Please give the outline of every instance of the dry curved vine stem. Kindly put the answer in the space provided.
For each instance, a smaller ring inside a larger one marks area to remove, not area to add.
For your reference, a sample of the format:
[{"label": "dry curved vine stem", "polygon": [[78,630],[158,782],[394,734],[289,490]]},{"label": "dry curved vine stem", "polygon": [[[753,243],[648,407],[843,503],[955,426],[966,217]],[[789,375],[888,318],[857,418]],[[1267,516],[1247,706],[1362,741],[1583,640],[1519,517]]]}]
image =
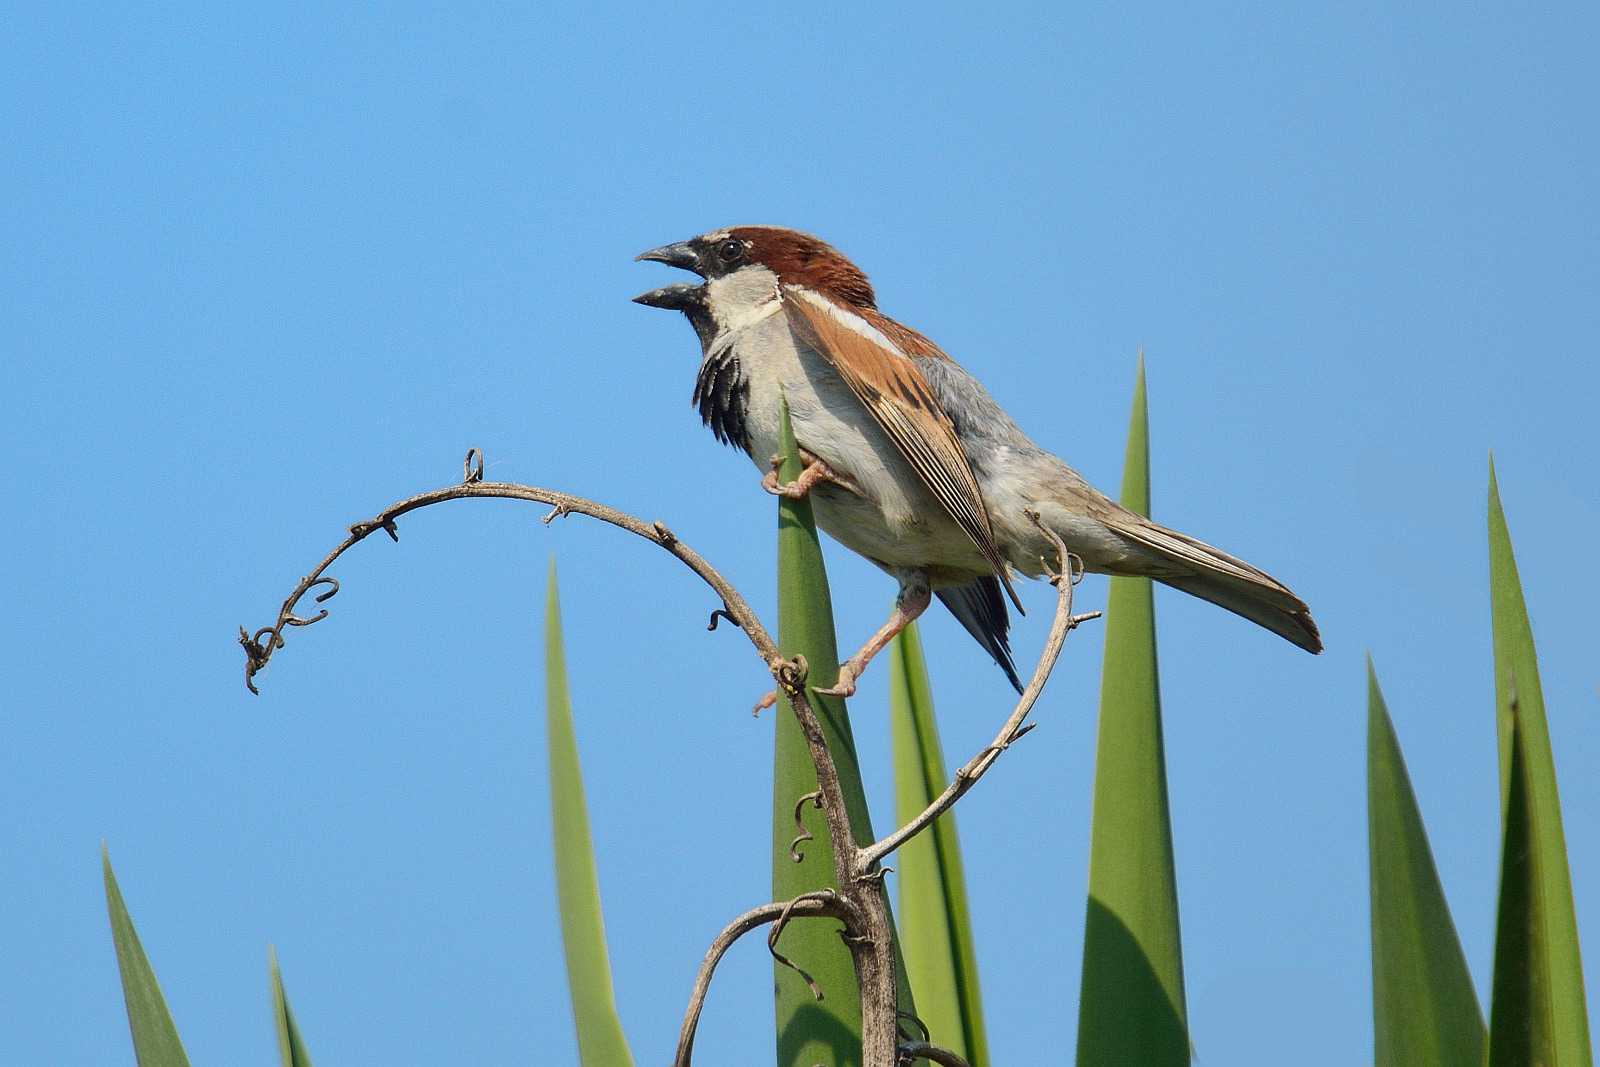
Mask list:
[{"label": "dry curved vine stem", "polygon": [[797,848],[801,843],[814,840],[814,836],[805,826],[802,819],[802,810],[809,801],[814,808],[821,810],[822,804],[821,791],[814,791],[801,796],[795,804],[793,816],[798,833],[791,843],[790,848],[790,855],[793,862],[798,863],[803,862],[803,857]]},{"label": "dry curved vine stem", "polygon": [[767,940],[769,952],[776,962],[793,970],[804,980],[811,992],[815,1001],[820,1002],[825,998],[811,975],[777,950],[777,941],[793,916],[797,907],[811,901],[834,901],[838,897],[830,887],[819,890],[805,893],[790,900],[770,926]]},{"label": "dry curved vine stem", "polygon": [[412,511],[449,500],[479,497],[521,499],[550,505],[555,509],[545,517],[545,522],[574,512],[596,518],[660,545],[685,563],[724,600],[720,614],[745,631],[770,669],[785,659],[739,592],[700,556],[685,546],[660,522],[648,523],[619,511],[580,497],[527,485],[483,481],[484,455],[478,448],[469,449],[463,464],[463,483],[419,494],[387,507],[372,519],[352,525],[345,540],[333,549],[311,573],[300,582],[284,602],[274,624],[251,633],[241,626],[239,640],[247,654],[246,683],[252,692],[259,692],[252,679],[266,666],[275,651],[284,646],[282,631],[287,626],[305,626],[327,617],[326,609],[308,620],[294,615],[295,604],[312,588],[327,583],[333,587],[315,599],[321,604],[340,590],[337,582],[323,574],[345,551],[380,529],[398,542],[396,520]]},{"label": "dry curved vine stem", "polygon": [[969,1067],[966,1061],[954,1051],[927,1041],[912,1041],[900,1045],[898,1064],[909,1065],[918,1060],[926,1060],[939,1064],[943,1067]]},{"label": "dry curved vine stem", "polygon": [[702,963],[692,990],[681,1031],[674,1067],[688,1067],[696,1030],[714,970],[729,948],[741,937],[762,925],[773,922],[787,912],[792,917],[825,917],[844,920],[848,914],[844,903],[836,897],[826,899],[812,895],[811,899],[766,904],[748,911],[731,922],[714,939]]},{"label": "dry curved vine stem", "polygon": [[[468,498],[522,499],[551,506],[544,523],[573,512],[594,517],[659,545],[693,570],[724,602],[710,619],[725,618],[744,631],[794,712],[816,771],[818,789],[797,801],[796,816],[807,801],[824,811],[838,889],[806,893],[795,899],[754,908],[727,926],[712,943],[696,979],[680,1034],[675,1067],[689,1067],[694,1035],[713,971],[724,953],[742,935],[766,923],[775,923],[768,946],[781,962],[775,946],[784,924],[794,918],[826,916],[845,924],[840,936],[851,952],[862,1008],[862,1067],[896,1067],[921,1058],[949,1067],[968,1067],[956,1053],[925,1041],[902,1041],[891,921],[882,884],[882,859],[945,813],[1031,725],[1024,722],[1059,657],[1068,631],[1099,614],[1071,615],[1072,590],[1083,568],[1033,512],[1028,515],[1057,551],[1061,569],[1050,578],[1058,593],[1056,612],[1047,643],[1029,684],[995,741],[960,769],[949,786],[923,813],[889,836],[863,849],[856,845],[835,765],[805,688],[808,666],[803,656],[785,657],[743,597],[724,577],[659,522],[649,523],[587,499],[533,486],[483,481],[484,454],[476,448],[467,451],[460,484],[412,496],[349,528],[349,535],[294,589],[282,605],[274,624],[251,633],[241,627],[239,640],[247,653],[246,684],[255,693],[254,677],[284,645],[284,627],[310,625],[328,616],[326,608],[309,618],[294,614],[297,603],[313,588],[329,586],[315,601],[322,604],[340,590],[337,581],[323,574],[346,550],[380,529],[398,541],[396,520],[412,511],[449,500]],[[811,836],[802,827],[790,853]]]},{"label": "dry curved vine stem", "polygon": [[[771,667],[796,716],[817,771],[818,791],[797,800],[796,811],[814,797],[827,818],[840,899],[859,914],[846,917],[843,939],[851,951],[862,1002],[862,1067],[895,1067],[921,1058],[949,1067],[968,1067],[955,1052],[925,1041],[902,1041],[890,919],[882,886],[882,858],[923,830],[967,792],[1005,750],[1032,727],[1024,723],[1062,651],[1066,635],[1080,623],[1099,616],[1099,612],[1072,615],[1073,586],[1083,577],[1082,565],[1034,513],[1029,516],[1057,549],[1059,568],[1050,579],[1059,596],[1050,634],[1029,684],[995,740],[958,771],[950,786],[923,812],[895,833],[867,848],[856,847],[832,758],[804,689],[804,659]],[[684,1032],[691,1038],[702,1000],[692,1002]],[[689,1067],[688,1048],[681,1039],[678,1067]]]},{"label": "dry curved vine stem", "polygon": [[722,609],[714,609],[711,613],[707,628],[708,631],[716,631],[719,620],[726,619],[736,626],[740,624],[730,616],[727,612]]},{"label": "dry curved vine stem", "polygon": [[1034,725],[1024,723],[1060,655],[1067,634],[1083,622],[1099,617],[1101,612],[1072,615],[1073,590],[1084,574],[1081,560],[1067,551],[1061,539],[1041,521],[1038,513],[1030,510],[1027,517],[1047,536],[1057,550],[1061,570],[1052,573],[1049,580],[1058,592],[1057,608],[1044,650],[1027,687],[993,743],[981,751],[958,770],[949,785],[924,811],[898,830],[872,845],[857,851],[855,868],[863,876],[885,857],[928,826],[965,794],[1011,744],[1027,733]]}]

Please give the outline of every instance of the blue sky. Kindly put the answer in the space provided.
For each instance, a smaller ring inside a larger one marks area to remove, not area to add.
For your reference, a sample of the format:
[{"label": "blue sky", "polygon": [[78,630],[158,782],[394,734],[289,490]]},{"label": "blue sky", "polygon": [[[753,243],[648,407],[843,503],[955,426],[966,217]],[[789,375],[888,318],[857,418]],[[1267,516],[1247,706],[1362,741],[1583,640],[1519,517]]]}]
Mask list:
[{"label": "blue sky", "polygon": [[[1592,5],[1082,6],[263,6],[19,5],[0,31],[0,417],[5,424],[0,549],[11,600],[0,625],[0,1061],[22,1063],[130,1062],[97,865],[102,837],[195,1063],[272,1063],[264,947],[274,941],[302,1028],[319,1063],[574,1062],[550,871],[537,634],[546,559],[558,555],[577,717],[621,1013],[640,1062],[668,1056],[695,966],[717,927],[767,895],[771,720],[746,714],[767,680],[735,631],[704,632],[712,597],[666,555],[574,517],[544,529],[531,507],[475,501],[426,511],[340,561],[331,618],[290,638],[253,698],[244,688],[236,627],[267,625],[285,593],[356,521],[413,492],[456,480],[468,446],[486,450],[490,477],[571,490],[670,524],[772,616],[772,506],[748,460],[716,444],[687,406],[698,349],[682,319],[628,303],[668,275],[634,253],[725,224],[787,224],[824,235],[871,273],[885,311],[927,333],[980,378],[1036,440],[1115,492],[1137,350],[1148,363],[1155,517],[1263,566],[1311,603],[1329,648],[1315,659],[1213,607],[1157,593],[1172,809],[1194,1044],[1206,1065],[1370,1061],[1362,653],[1373,650],[1478,988],[1486,996],[1498,844],[1484,518],[1487,454],[1493,448],[1541,655],[1582,935],[1600,938],[1600,630],[1594,549],[1600,522],[1599,16]],[[992,1045],[998,1063],[1067,1059],[1076,1015],[1099,645],[1094,626],[1073,635],[1030,734],[959,808]],[[976,751],[1010,707],[1004,679],[948,617],[925,626],[947,755]],[[752,942],[720,974],[696,1048],[711,1063],[770,1048],[769,960]],[[880,620],[894,591],[882,574],[830,544],[839,630],[852,646]],[[883,673],[870,671],[851,708],[879,823],[891,809]],[[1049,590],[1030,587],[1015,641],[1027,660],[1043,641]]]}]

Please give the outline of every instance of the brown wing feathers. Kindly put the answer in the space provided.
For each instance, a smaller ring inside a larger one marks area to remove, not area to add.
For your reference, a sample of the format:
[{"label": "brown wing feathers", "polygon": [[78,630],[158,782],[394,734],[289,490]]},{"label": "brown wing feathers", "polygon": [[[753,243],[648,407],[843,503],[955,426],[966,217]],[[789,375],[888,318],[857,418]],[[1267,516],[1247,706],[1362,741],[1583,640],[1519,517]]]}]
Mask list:
[{"label": "brown wing feathers", "polygon": [[[833,365],[955,521],[970,536],[1003,584],[1019,611],[1023,609],[1013,589],[972,469],[948,416],[944,413],[912,359],[899,348],[887,347],[837,319],[826,297],[790,284],[785,287],[784,307],[792,328]],[[894,345],[902,345],[920,355],[948,358],[922,336],[873,312],[870,319],[853,309],[847,313],[864,320]]]}]

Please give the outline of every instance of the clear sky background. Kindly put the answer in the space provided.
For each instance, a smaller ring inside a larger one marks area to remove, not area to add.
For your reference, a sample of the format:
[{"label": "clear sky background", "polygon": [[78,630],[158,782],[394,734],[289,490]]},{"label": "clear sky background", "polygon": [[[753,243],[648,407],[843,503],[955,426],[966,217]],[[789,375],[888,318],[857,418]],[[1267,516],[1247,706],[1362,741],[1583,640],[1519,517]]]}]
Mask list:
[{"label": "clear sky background", "polygon": [[[549,856],[538,631],[547,558],[559,558],[577,719],[621,1015],[640,1063],[666,1062],[700,954],[727,918],[767,898],[771,720],[747,712],[769,681],[737,631],[704,632],[713,596],[664,553],[577,517],[543,528],[532,506],[470,501],[427,510],[341,560],[331,618],[289,640],[251,697],[235,632],[269,624],[288,589],[358,520],[411,493],[456,481],[468,446],[486,450],[489,477],[567,489],[670,524],[773,617],[773,507],[748,459],[715,443],[687,404],[699,349],[682,318],[628,302],[670,276],[635,253],[719,226],[762,221],[820,233],[871,273],[885,311],[930,335],[986,384],[1025,429],[1106,491],[1117,491],[1137,349],[1149,363],[1154,516],[1276,574],[1312,604],[1329,649],[1315,659],[1215,607],[1157,592],[1171,797],[1193,1041],[1206,1066],[1371,1062],[1362,653],[1376,659],[1481,999],[1487,994],[1499,843],[1485,531],[1486,456],[1493,447],[1540,653],[1593,1005],[1600,1004],[1600,582],[1594,561],[1600,527],[1600,13],[1593,4],[1063,5],[289,5],[11,5],[0,33],[0,509],[0,1061],[24,1065],[132,1062],[99,878],[102,837],[195,1064],[274,1063],[264,960],[269,940],[318,1063],[575,1063]],[[1028,736],[959,808],[993,1053],[998,1063],[1069,1062],[1077,1011],[1100,633],[1075,633]],[[1012,695],[988,658],[937,608],[925,628],[947,757],[962,760],[991,736]],[[707,1063],[762,1062],[771,1046],[769,958],[756,938],[720,972],[696,1049]],[[841,639],[853,647],[884,617],[891,581],[829,543]],[[891,811],[884,672],[873,668],[851,706],[880,829]],[[1015,642],[1027,662],[1042,644],[1051,597],[1034,585]],[[1079,603],[1101,605],[1105,580],[1088,580]]]}]

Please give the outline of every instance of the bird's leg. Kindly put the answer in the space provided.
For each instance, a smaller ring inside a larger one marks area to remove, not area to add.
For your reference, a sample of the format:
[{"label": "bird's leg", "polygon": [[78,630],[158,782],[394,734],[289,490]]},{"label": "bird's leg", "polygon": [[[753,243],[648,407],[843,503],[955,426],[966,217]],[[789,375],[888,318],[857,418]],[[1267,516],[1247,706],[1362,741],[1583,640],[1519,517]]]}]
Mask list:
[{"label": "bird's leg", "polygon": [[[779,454],[771,457],[771,469],[763,478],[761,485],[769,493],[794,499],[804,498],[818,484],[827,480],[860,495],[865,495],[857,482],[852,478],[836,471],[823,460],[803,448],[798,450],[804,469],[795,482],[780,486],[778,472],[785,458]],[[895,620],[900,617],[905,594],[903,590],[897,601],[896,612],[889,623],[874,638],[876,645],[871,642],[841,668],[839,681],[834,688],[816,690],[833,695],[842,686],[848,686],[848,691],[838,695],[851,695],[854,691],[854,681],[869,660],[909,622],[915,619],[929,604],[929,593],[923,589],[919,606],[896,625]],[[778,693],[774,690],[764,695],[751,710],[756,715],[777,703]]]},{"label": "bird's leg", "polygon": [[818,484],[826,480],[861,495],[861,488],[852,478],[836,471],[824,461],[802,448],[798,453],[804,468],[796,481],[780,486],[778,479],[778,469],[784,460],[782,456],[774,455],[771,460],[772,469],[763,477],[762,486],[769,493],[794,499],[803,498]]},{"label": "bird's leg", "polygon": [[856,682],[874,656],[910,623],[918,618],[927,608],[931,601],[930,589],[925,583],[903,586],[896,600],[895,607],[889,619],[855,655],[841,665],[837,682],[833,687],[816,689],[817,693],[845,697],[853,696],[856,690]]}]

